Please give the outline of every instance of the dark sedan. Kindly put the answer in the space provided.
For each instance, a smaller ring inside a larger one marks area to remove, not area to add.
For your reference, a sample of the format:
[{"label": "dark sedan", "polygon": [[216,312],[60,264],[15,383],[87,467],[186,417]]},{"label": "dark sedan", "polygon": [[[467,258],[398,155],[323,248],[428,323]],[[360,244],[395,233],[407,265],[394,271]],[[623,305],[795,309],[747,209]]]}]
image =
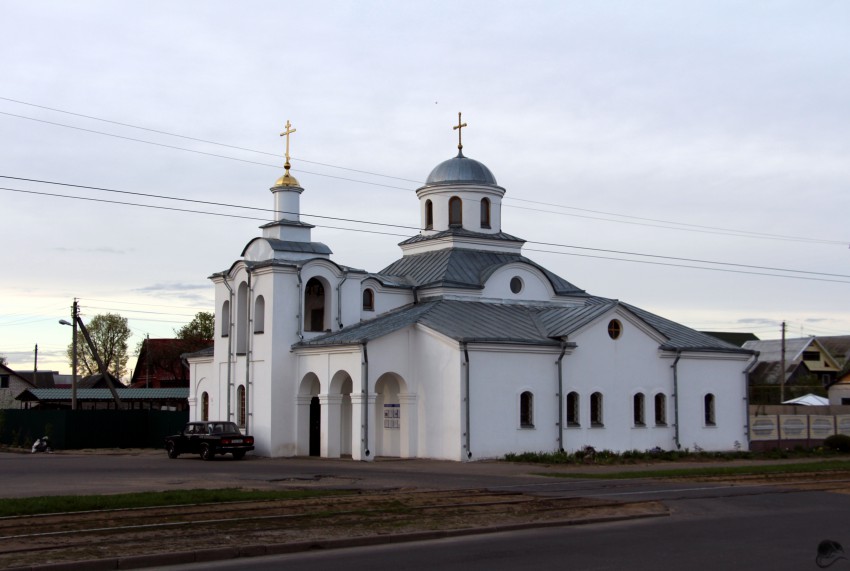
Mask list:
[{"label": "dark sedan", "polygon": [[199,454],[203,460],[213,460],[215,456],[231,453],[234,459],[242,459],[247,452],[254,449],[254,437],[247,435],[243,435],[236,423],[223,421],[188,422],[180,434],[167,437],[165,441],[165,448],[169,457],[173,459],[184,453]]}]

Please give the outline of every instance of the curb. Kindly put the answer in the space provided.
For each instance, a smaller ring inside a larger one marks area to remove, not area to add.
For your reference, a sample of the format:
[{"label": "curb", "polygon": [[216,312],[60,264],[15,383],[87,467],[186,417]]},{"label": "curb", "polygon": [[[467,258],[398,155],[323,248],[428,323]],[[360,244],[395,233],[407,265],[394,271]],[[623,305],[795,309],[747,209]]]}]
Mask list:
[{"label": "curb", "polygon": [[104,571],[146,568],[218,561],[233,559],[297,553],[312,551],[404,543],[429,540],[541,528],[563,527],[634,520],[670,516],[669,510],[662,513],[596,517],[590,518],[521,523],[488,527],[451,530],[440,530],[399,534],[288,543],[247,545],[240,547],[228,547],[180,552],[67,562],[8,568],[7,571]]}]

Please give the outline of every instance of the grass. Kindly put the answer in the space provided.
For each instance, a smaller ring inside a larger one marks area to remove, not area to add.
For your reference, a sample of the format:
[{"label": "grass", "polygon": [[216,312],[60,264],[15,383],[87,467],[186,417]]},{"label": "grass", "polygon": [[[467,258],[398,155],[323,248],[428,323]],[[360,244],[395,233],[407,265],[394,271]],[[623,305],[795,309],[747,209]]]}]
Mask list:
[{"label": "grass", "polygon": [[684,478],[730,476],[763,475],[779,475],[809,473],[819,473],[837,471],[850,471],[850,460],[831,460],[826,461],[786,464],[774,464],[743,466],[711,466],[696,468],[676,468],[656,470],[646,470],[605,473],[540,473],[536,475],[551,477],[564,478],[599,479],[671,478]]},{"label": "grass", "polygon": [[295,500],[344,493],[339,491],[329,490],[257,491],[234,489],[193,489],[161,492],[151,492],[80,496],[47,496],[28,498],[7,498],[0,502],[0,517],[100,510],[141,508],[150,507],[247,501],[278,500]]}]

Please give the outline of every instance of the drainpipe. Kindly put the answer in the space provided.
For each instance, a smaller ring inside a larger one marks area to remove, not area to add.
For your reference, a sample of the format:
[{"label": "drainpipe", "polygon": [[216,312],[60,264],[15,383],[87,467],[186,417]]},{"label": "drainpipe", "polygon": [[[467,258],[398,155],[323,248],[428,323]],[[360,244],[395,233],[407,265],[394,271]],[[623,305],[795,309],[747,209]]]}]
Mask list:
[{"label": "drainpipe", "polygon": [[558,389],[557,393],[558,407],[558,425],[559,433],[558,435],[559,451],[564,453],[564,433],[563,402],[563,378],[562,361],[565,355],[567,345],[566,341],[562,339],[561,342],[561,351],[557,361],[558,375]]},{"label": "drainpipe", "polygon": [[370,452],[368,447],[369,425],[368,388],[369,384],[368,379],[368,362],[367,341],[361,342],[362,350],[361,375],[361,384],[363,387],[364,401],[364,422],[363,426],[364,430],[364,438],[365,456],[369,458]]},{"label": "drainpipe", "polygon": [[341,320],[341,310],[342,306],[341,301],[341,290],[342,286],[348,278],[348,273],[343,271],[343,278],[337,286],[337,320],[338,326],[341,330],[343,327]]},{"label": "drainpipe", "polygon": [[418,294],[418,286],[413,286],[412,290],[413,296],[413,302],[415,306],[419,303]]},{"label": "drainpipe", "polygon": [[679,406],[678,383],[678,370],[677,365],[680,359],[682,351],[677,349],[676,357],[671,367],[673,370],[673,386],[674,394],[673,392],[674,408],[674,426],[675,428],[674,439],[677,449],[681,449],[679,423]]},{"label": "drainpipe", "polygon": [[470,383],[468,347],[466,342],[461,342],[461,346],[463,350],[464,358],[463,367],[464,365],[465,415],[465,429],[467,458],[471,460],[472,454],[471,449],[471,445],[470,398]]},{"label": "drainpipe", "polygon": [[302,313],[305,301],[302,294],[302,284],[301,269],[300,266],[297,270],[298,290],[298,307],[296,312],[297,326],[297,336],[299,340],[303,340],[302,328],[303,322],[303,318]]},{"label": "drainpipe", "polygon": [[234,321],[233,317],[234,311],[234,292],[228,281],[227,277],[225,277],[224,284],[228,290],[229,294],[228,313],[228,345],[227,368],[227,413],[226,420],[231,421],[231,403],[232,381],[231,372],[233,364],[233,348],[232,348]]},{"label": "drainpipe", "polygon": [[245,333],[246,337],[245,352],[246,359],[245,376],[245,430],[246,434],[250,434],[249,427],[249,420],[250,414],[249,410],[250,394],[250,366],[252,350],[253,330],[252,323],[253,319],[251,309],[253,297],[252,276],[250,269],[246,267],[248,289],[246,303],[246,329]]}]

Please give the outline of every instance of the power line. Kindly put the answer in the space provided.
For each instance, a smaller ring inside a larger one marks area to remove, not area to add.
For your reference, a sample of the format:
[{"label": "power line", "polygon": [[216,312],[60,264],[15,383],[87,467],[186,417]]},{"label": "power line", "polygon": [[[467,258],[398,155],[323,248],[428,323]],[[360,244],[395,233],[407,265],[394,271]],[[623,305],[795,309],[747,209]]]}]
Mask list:
[{"label": "power line", "polygon": [[674,267],[731,273],[777,277],[792,279],[850,284],[850,281],[828,279],[811,277],[775,274],[720,268],[715,268],[682,264],[676,264],[643,260],[635,260],[631,259],[580,254],[569,252],[562,252],[534,249],[527,249],[527,251],[531,251],[564,255],[597,259],[619,261],[652,265]]},{"label": "power line", "polygon": [[[850,277],[850,275],[837,274],[780,268],[775,268],[735,263],[682,258],[605,249],[575,246],[564,244],[530,241],[526,243],[567,248],[580,249],[605,253],[630,255],[696,263],[702,263],[715,265],[803,274],[817,276]],[[675,264],[590,255],[537,249],[526,249],[530,251],[620,261],[696,269],[720,271],[724,272],[819,281],[841,283],[850,283],[850,281],[801,276],[791,276],[779,274],[697,266],[682,264]],[[177,208],[75,196],[0,187],[0,190],[5,190],[30,194],[80,200],[164,210],[245,219],[264,220],[244,216]],[[350,228],[323,225],[319,227],[365,233],[406,237],[406,235]],[[369,224],[368,222],[352,219],[344,219],[349,222]],[[188,199],[179,199],[186,201],[192,201]]]},{"label": "power line", "polygon": [[[45,184],[85,189],[150,198],[224,207],[282,214],[297,214],[301,216],[345,222],[353,222],[386,227],[393,227],[412,230],[417,230],[417,227],[378,222],[363,221],[338,217],[305,213],[281,212],[272,209],[191,199],[129,191],[125,191],[98,187],[26,178],[0,175],[0,178]],[[225,215],[230,217],[264,221],[268,222],[273,220],[266,218],[241,217],[234,215]],[[194,212],[208,214],[217,214],[213,213],[187,210],[187,212]],[[20,192],[32,192],[30,191],[20,190]],[[57,196],[68,197],[65,195],[55,195]],[[132,204],[119,202],[118,204]],[[3,190],[16,190],[5,188]],[[182,209],[173,209],[179,211]]]},{"label": "power line", "polygon": [[[244,159],[182,147],[120,135],[39,119],[11,113],[0,111],[0,115],[5,115],[32,121],[86,132],[145,144],[207,156],[245,163],[271,167],[279,169],[281,165],[265,163]],[[411,189],[407,187],[402,187],[332,175],[297,169],[298,174],[307,174],[340,180],[382,187],[409,191]]]},{"label": "power line", "polygon": [[[644,222],[634,222],[626,220],[614,220],[593,216],[561,212],[510,205],[506,205],[513,208],[536,212],[541,212],[565,216],[640,226],[701,233],[763,239],[835,245],[845,246],[847,242],[842,241],[770,234],[697,225],[680,223],[670,221],[656,220],[662,224],[656,224]],[[605,212],[602,214],[632,218],[638,220],[654,220],[650,219]],[[684,227],[663,226],[663,224],[678,224]],[[550,205],[565,208],[574,208],[552,204]],[[584,210],[590,212],[596,212],[591,210],[575,208],[577,210]],[[512,200],[523,200],[521,199],[509,198]]]},{"label": "power line", "polygon": [[[507,197],[508,202],[512,200],[629,219],[643,222],[632,222],[529,208],[506,204],[506,206],[514,208],[582,218],[672,230],[687,231],[743,237],[776,240],[837,245],[846,245],[848,241],[812,238],[725,228],[634,216],[568,206],[554,203]],[[273,156],[279,155],[267,152],[130,124],[8,98],[0,96],[1,100],[131,128],[238,150]],[[9,116],[122,139],[225,159],[272,167],[280,169],[279,165],[274,165],[190,149],[63,124],[5,112],[0,113]],[[388,175],[302,159],[297,159],[303,162],[338,169],[410,182],[422,185],[421,181]],[[403,190],[411,189],[301,170],[297,170],[302,173]]]},{"label": "power line", "polygon": [[[238,150],[271,156],[280,158],[280,153],[275,153],[218,142],[175,133],[167,131],[154,129],[79,113],[46,106],[0,96],[0,100],[2,100],[47,110],[107,123],[140,130],[223,147]],[[419,184],[424,184],[420,181],[368,171],[339,166],[321,162],[304,159],[296,156],[294,158],[301,162],[364,174]],[[16,116],[22,118],[29,119],[23,116]]]}]

